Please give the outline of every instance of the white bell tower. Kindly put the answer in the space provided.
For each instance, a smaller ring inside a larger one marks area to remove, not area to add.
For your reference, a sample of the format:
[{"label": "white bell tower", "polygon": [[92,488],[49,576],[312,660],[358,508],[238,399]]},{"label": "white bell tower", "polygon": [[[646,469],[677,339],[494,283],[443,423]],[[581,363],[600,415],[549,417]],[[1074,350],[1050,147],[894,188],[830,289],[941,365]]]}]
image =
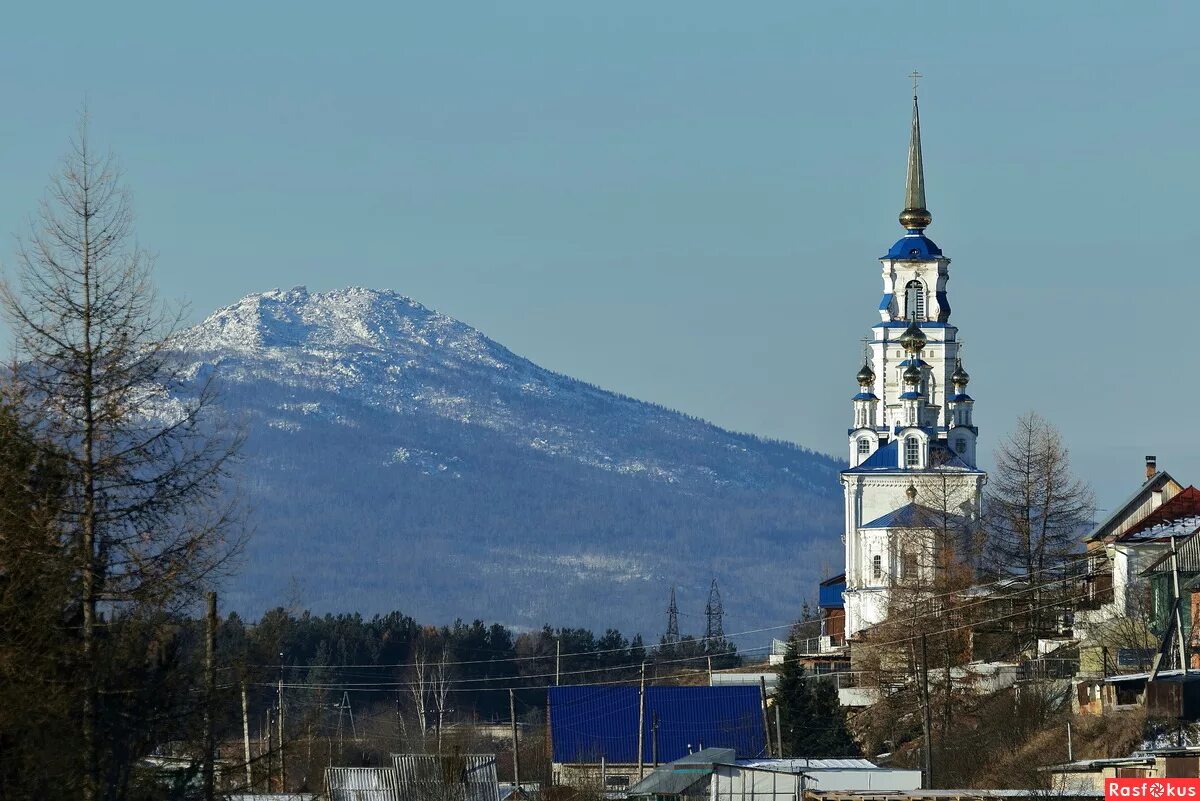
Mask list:
[{"label": "white bell tower", "polygon": [[[849,430],[849,468],[840,474],[845,494],[846,634],[848,638],[882,621],[887,616],[891,587],[903,575],[906,558],[899,542],[909,542],[934,520],[952,520],[966,530],[977,520],[986,473],[976,467],[976,430],[972,414],[973,399],[965,392],[969,377],[962,365],[957,328],[949,323],[951,310],[947,292],[950,261],[924,232],[933,220],[926,206],[918,103],[914,86],[905,204],[898,218],[906,233],[881,257],[883,294],[863,365],[856,377],[860,390],[853,397],[852,426]],[[936,492],[922,490],[936,485]]]}]

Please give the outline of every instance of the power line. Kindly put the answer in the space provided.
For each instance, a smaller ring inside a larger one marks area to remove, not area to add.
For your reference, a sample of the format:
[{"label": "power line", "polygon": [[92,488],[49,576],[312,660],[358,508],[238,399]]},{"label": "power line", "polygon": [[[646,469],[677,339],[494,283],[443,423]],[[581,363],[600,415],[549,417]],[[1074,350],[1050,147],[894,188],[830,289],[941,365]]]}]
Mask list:
[{"label": "power line", "polygon": [[[1036,609],[1048,609],[1067,601],[1080,600],[1091,595],[1086,592],[1078,595],[1057,599],[1053,602],[994,617],[971,621],[930,632],[925,632],[884,642],[869,642],[864,644],[874,647],[880,647],[914,642],[922,636],[935,636],[971,627],[1018,617]],[[334,689],[354,686],[356,692],[394,692],[398,686],[414,686],[414,683],[377,682],[360,685],[292,683],[283,686],[304,689]],[[514,691],[548,689],[557,685],[545,684],[503,687],[473,688],[450,688],[451,692]],[[629,678],[595,682],[585,685],[590,687],[603,686],[630,685],[637,683],[637,679]],[[695,672],[661,675],[658,680],[692,677]],[[720,669],[713,673],[737,673],[738,668]],[[694,661],[697,657],[670,661],[677,662]],[[803,656],[790,660],[784,659],[782,664],[803,659]],[[255,686],[277,686],[273,684],[259,683]],[[818,673],[809,678],[822,678]],[[511,679],[515,677],[496,677]]]},{"label": "power line", "polygon": [[[931,601],[1003,584],[1027,580],[1037,575],[1064,570],[1065,565],[1054,565],[1020,576],[1009,576],[924,597],[923,601]],[[416,663],[407,663],[325,664],[292,665],[266,664],[249,664],[245,667],[295,670],[316,668],[351,669],[382,669],[415,667]],[[450,666],[479,665],[555,659],[554,653],[506,657],[492,659],[449,661],[443,664]],[[727,640],[791,628],[796,622],[787,623],[735,632],[724,636]],[[586,657],[615,653],[628,653],[634,646],[583,651],[560,654],[564,658],[581,656]],[[1018,590],[1016,594],[1078,578],[1072,575],[1056,581]],[[1094,554],[1083,553],[1069,556],[1068,560],[1087,560]],[[693,641],[700,645],[707,643],[708,637],[698,637]],[[655,646],[642,645],[649,649]]]}]

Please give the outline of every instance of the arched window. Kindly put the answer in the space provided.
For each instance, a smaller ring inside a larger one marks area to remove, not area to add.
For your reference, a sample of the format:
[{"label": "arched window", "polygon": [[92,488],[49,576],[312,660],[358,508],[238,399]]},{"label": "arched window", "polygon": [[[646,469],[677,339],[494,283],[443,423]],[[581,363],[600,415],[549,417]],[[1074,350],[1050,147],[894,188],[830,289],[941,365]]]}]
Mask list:
[{"label": "arched window", "polygon": [[912,319],[915,314],[916,319],[922,321],[926,319],[926,308],[924,287],[919,280],[914,279],[908,282],[905,288],[905,319]]},{"label": "arched window", "polygon": [[857,445],[857,451],[860,457],[861,456],[868,454],[870,450],[870,443],[869,439],[864,437],[859,439]]},{"label": "arched window", "polygon": [[905,465],[909,467],[918,467],[920,456],[920,444],[917,437],[909,437],[905,439]]},{"label": "arched window", "polygon": [[874,580],[878,580],[882,578],[882,559],[880,555],[875,555],[872,560],[872,572]]},{"label": "arched window", "polygon": [[956,439],[955,446],[957,453],[962,454],[966,453],[966,442],[965,438],[960,437]]}]

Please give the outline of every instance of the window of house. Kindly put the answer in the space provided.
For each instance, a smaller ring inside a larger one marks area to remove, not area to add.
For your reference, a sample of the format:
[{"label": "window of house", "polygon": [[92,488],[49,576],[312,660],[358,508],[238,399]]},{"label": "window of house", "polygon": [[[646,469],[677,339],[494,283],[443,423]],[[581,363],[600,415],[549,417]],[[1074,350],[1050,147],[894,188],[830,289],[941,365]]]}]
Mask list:
[{"label": "window of house", "polygon": [[905,288],[905,318],[910,319],[915,315],[917,320],[925,320],[926,316],[925,311],[925,295],[923,286],[919,280],[914,279],[907,284]]},{"label": "window of house", "polygon": [[873,578],[877,580],[882,578],[882,559],[880,555],[875,555],[872,560],[872,568]]},{"label": "window of house", "polygon": [[910,437],[905,440],[905,465],[911,467],[919,466],[920,448],[920,443],[916,437]]},{"label": "window of house", "polygon": [[858,440],[857,451],[860,456],[867,454],[870,450],[870,441],[866,438],[862,438]]}]

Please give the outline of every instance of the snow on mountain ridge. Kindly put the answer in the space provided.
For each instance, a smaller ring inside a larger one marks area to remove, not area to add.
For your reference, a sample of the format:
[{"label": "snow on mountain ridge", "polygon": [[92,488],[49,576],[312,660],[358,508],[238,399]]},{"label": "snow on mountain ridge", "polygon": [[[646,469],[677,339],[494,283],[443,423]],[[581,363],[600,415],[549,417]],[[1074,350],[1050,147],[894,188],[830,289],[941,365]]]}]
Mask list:
[{"label": "snow on mountain ridge", "polygon": [[306,287],[298,286],[288,290],[275,289],[248,295],[236,303],[216,311],[201,323],[180,335],[184,349],[199,351],[259,352],[265,349],[299,347],[314,350],[357,347],[381,350],[399,345],[426,347],[437,345],[449,347],[469,356],[493,349],[505,350],[464,323],[429,309],[410,298],[391,291],[352,287],[311,294]]},{"label": "snow on mountain ridge", "polygon": [[[393,415],[431,414],[443,419],[498,432],[522,447],[547,456],[572,459],[605,471],[668,483],[701,483],[721,486],[762,472],[747,470],[747,438],[658,406],[615,394],[543,368],[515,354],[468,325],[392,291],[352,287],[316,293],[298,287],[252,294],[210,315],[205,321],[180,335],[179,346],[193,360],[196,373],[218,368],[223,380],[247,386],[273,384],[288,391],[288,400],[273,407],[271,427],[299,432],[316,418],[353,421],[357,413],[346,404],[360,404]],[[683,455],[705,442],[728,455],[693,464]]]},{"label": "snow on mountain ridge", "polygon": [[[718,567],[731,599],[747,598],[747,616],[793,614],[773,587],[814,579],[824,559],[837,557],[839,545],[819,538],[839,521],[838,461],[789,444],[759,440],[541,368],[465,324],[396,293],[355,287],[317,294],[301,287],[251,294],[178,335],[177,347],[196,386],[216,375],[220,405],[247,428],[246,473],[236,479],[255,511],[246,571],[230,598],[238,609],[260,611],[283,596],[289,574],[310,577],[313,608],[372,611],[397,607],[440,621],[485,610],[535,626],[547,621],[629,626],[659,604],[663,582],[706,588]],[[808,544],[804,565],[778,558],[784,541]],[[599,608],[589,599],[620,584],[621,609]]]}]

